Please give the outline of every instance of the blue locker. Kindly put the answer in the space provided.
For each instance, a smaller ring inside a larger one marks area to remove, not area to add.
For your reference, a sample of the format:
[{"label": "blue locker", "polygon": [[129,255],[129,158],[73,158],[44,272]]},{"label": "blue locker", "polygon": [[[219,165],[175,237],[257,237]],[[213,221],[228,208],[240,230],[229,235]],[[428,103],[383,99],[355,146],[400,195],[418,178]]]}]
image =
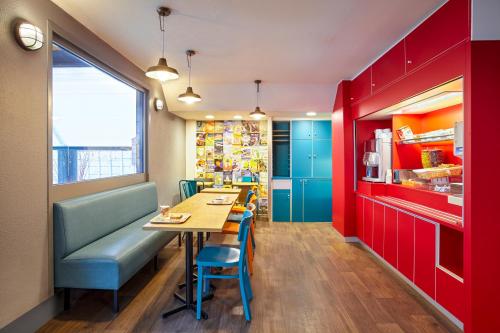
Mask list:
[{"label": "blue locker", "polygon": [[272,205],[273,215],[273,221],[278,222],[290,222],[290,190],[286,189],[274,189],[273,192],[273,201]]},{"label": "blue locker", "polygon": [[304,222],[331,222],[332,218],[332,183],[330,179],[306,179],[303,183],[304,203],[303,207]]},{"label": "blue locker", "polygon": [[331,140],[313,140],[313,161],[312,166],[313,170],[312,175],[315,178],[331,178],[332,174],[332,151]]},{"label": "blue locker", "polygon": [[301,140],[312,139],[312,132],[313,128],[312,125],[312,121],[292,121],[292,129],[291,133],[292,133],[291,139],[294,140]]},{"label": "blue locker", "polygon": [[303,203],[304,205],[303,198],[303,179],[293,179],[292,182],[292,221],[295,222],[302,222],[303,220]]},{"label": "blue locker", "polygon": [[323,120],[325,121],[314,121],[313,124],[313,139],[318,140],[329,139],[330,141],[332,137],[331,122],[332,121],[327,120]]},{"label": "blue locker", "polygon": [[292,169],[291,171],[292,177],[312,177],[312,152],[313,140],[292,140],[292,154],[291,158],[292,162]]}]

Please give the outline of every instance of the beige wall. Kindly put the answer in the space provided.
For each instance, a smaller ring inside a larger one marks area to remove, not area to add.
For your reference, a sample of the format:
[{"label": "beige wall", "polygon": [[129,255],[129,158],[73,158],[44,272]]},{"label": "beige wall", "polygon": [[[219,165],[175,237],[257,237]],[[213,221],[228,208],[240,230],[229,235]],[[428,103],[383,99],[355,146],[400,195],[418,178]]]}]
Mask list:
[{"label": "beige wall", "polygon": [[[37,52],[27,52],[18,47],[11,32],[12,19],[22,17],[39,26],[48,37],[50,26],[54,28],[66,38],[98,59],[150,91],[150,107],[154,97],[164,97],[160,85],[146,79],[142,71],[48,0],[0,0],[0,241],[0,328],[4,326],[53,295],[51,245],[52,225],[48,218],[49,199],[53,194],[48,188],[47,148],[48,140],[48,71],[49,47],[45,46]],[[185,121],[167,112],[159,113],[150,108],[148,132],[149,142],[149,178],[158,184],[160,202],[174,203],[178,200],[177,180],[185,177]],[[66,190],[64,196],[72,196],[118,185],[116,181],[90,183],[84,188]],[[131,183],[142,181],[145,177],[129,177],[126,182]]]}]

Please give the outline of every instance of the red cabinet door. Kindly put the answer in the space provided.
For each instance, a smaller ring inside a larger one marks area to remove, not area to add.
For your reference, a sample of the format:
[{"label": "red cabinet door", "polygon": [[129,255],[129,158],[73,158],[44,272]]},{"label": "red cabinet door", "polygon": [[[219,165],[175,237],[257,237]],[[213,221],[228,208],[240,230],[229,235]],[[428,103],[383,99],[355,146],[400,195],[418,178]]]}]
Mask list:
[{"label": "red cabinet door", "polygon": [[417,218],[415,220],[415,264],[414,283],[421,289],[435,300],[435,291],[436,247],[436,225]]},{"label": "red cabinet door", "polygon": [[371,248],[373,248],[373,201],[364,199],[364,226],[363,239],[364,243],[370,247]]},{"label": "red cabinet door", "polygon": [[351,83],[351,102],[354,103],[359,101],[366,97],[370,96],[372,91],[371,72],[371,67],[370,67],[357,76]]},{"label": "red cabinet door", "polygon": [[381,256],[383,256],[384,238],[384,206],[380,204],[375,202],[373,210],[373,250]]},{"label": "red cabinet door", "polygon": [[363,223],[363,217],[364,213],[363,209],[364,201],[363,197],[359,196],[356,196],[356,234],[359,239],[362,240],[364,239],[363,234],[364,234]]},{"label": "red cabinet door", "polygon": [[390,83],[401,77],[405,74],[405,56],[404,41],[401,41],[375,62],[372,66],[372,91],[375,92],[386,86]]},{"label": "red cabinet door", "polygon": [[396,210],[385,206],[385,218],[384,241],[384,259],[394,267],[397,268],[397,221],[398,214]]},{"label": "red cabinet door", "polygon": [[402,212],[398,212],[398,247],[398,267],[397,265],[398,270],[410,280],[413,281],[414,269],[414,217]]},{"label": "red cabinet door", "polygon": [[436,301],[460,320],[463,321],[465,312],[465,290],[463,281],[445,271],[441,267],[437,267],[436,272]]},{"label": "red cabinet door", "polygon": [[406,50],[406,70],[410,71],[418,67],[434,57],[447,50],[465,39],[469,36],[469,0],[450,0],[405,38]]}]

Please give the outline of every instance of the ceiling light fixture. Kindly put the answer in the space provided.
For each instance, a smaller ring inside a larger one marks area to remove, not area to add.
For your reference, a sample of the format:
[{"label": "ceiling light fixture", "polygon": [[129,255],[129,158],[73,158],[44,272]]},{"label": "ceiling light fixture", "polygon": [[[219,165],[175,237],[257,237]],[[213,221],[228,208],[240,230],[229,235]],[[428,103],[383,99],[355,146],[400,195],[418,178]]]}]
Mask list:
[{"label": "ceiling light fixture", "polygon": [[167,61],[165,57],[165,18],[170,15],[171,11],[168,7],[158,7],[157,12],[159,17],[160,25],[160,29],[162,33],[162,56],[159,60],[157,65],[148,68],[145,74],[148,77],[158,80],[162,82],[170,80],[178,79],[179,75],[178,71],[174,68],[168,66]]},{"label": "ceiling light fixture", "polygon": [[256,120],[258,120],[262,119],[266,117],[266,114],[262,111],[261,110],[259,105],[260,85],[263,82],[260,80],[255,80],[254,82],[256,85],[256,99],[257,105],[254,111],[250,113],[250,117]]},{"label": "ceiling light fixture", "polygon": [[201,101],[201,96],[193,92],[193,90],[191,86],[191,57],[196,54],[195,51],[191,50],[187,50],[186,52],[188,68],[189,72],[189,83],[185,93],[181,94],[178,96],[178,100],[187,104],[191,104],[196,103]]},{"label": "ceiling light fixture", "polygon": [[317,115],[317,113],[313,111],[309,111],[311,112],[307,112],[306,115],[306,116],[313,117]]},{"label": "ceiling light fixture", "polygon": [[213,115],[206,115],[205,118],[208,119],[213,119],[216,117]]},{"label": "ceiling light fixture", "polygon": [[243,118],[241,115],[236,115],[232,118],[239,120]]}]

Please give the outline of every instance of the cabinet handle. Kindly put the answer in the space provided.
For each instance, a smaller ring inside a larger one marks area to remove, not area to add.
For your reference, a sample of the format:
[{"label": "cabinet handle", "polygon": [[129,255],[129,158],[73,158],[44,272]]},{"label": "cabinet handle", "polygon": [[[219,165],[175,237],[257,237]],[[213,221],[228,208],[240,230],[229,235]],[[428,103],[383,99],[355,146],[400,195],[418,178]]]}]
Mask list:
[{"label": "cabinet handle", "polygon": [[311,159],[311,155],[308,155],[308,159]]},{"label": "cabinet handle", "polygon": [[317,157],[316,153],[314,156],[313,154],[313,158],[316,159]]},{"label": "cabinet handle", "polygon": [[408,64],[412,64],[412,60],[408,60],[407,63]]},{"label": "cabinet handle", "polygon": [[375,83],[372,83],[372,87],[375,87]]}]

